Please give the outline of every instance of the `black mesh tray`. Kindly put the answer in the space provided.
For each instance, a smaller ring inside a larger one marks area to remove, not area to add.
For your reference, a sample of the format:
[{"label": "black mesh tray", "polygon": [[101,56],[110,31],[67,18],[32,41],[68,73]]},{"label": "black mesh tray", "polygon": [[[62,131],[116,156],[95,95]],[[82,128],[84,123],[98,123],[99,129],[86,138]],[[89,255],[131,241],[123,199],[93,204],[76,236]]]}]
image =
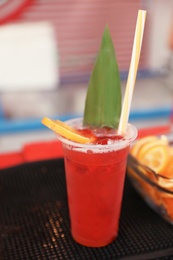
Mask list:
[{"label": "black mesh tray", "polygon": [[87,248],[76,243],[72,238],[70,234],[70,226],[65,183],[64,164],[62,159],[26,164],[12,168],[0,171],[0,259],[8,260],[41,259],[39,260],[50,259],[56,259],[61,260],[70,259],[74,260],[131,259],[173,259],[173,227],[162,219],[146,205],[132,187],[127,178],[126,179],[122,210],[119,233],[118,239],[108,246],[101,248]]}]

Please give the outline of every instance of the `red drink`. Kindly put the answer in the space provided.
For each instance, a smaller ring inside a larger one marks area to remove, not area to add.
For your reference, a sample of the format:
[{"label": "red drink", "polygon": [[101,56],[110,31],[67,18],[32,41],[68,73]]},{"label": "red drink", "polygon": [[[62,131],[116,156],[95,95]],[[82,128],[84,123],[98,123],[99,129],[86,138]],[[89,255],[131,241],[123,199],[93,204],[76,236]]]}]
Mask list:
[{"label": "red drink", "polygon": [[[72,142],[63,138],[60,138],[63,143],[66,175],[69,209],[70,213],[72,236],[77,242],[83,245],[93,247],[99,247],[104,246],[112,242],[116,237],[118,233],[118,229],[122,198],[126,167],[126,163],[130,142],[136,138],[136,130],[133,126],[129,126],[127,130],[131,132],[129,136],[122,137],[118,136],[109,137],[110,140],[113,139],[109,145],[107,136],[96,138],[99,144],[88,144],[83,145]],[[71,120],[70,123],[76,124],[80,120]]]}]

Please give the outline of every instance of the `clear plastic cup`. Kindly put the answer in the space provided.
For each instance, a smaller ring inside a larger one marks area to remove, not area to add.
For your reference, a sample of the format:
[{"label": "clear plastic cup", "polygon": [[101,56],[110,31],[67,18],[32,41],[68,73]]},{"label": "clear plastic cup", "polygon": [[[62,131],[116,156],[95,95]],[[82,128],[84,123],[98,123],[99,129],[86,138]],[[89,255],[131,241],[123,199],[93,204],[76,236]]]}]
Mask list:
[{"label": "clear plastic cup", "polygon": [[[71,224],[71,232],[75,241],[85,246],[94,247],[100,247],[105,246],[112,242],[117,237],[119,224],[124,183],[127,159],[130,143],[135,140],[137,134],[137,130],[133,125],[128,125],[126,134],[121,140],[117,140],[105,145],[87,144],[80,144],[69,140],[59,136],[60,141],[62,142],[64,154],[66,178],[68,201]],[[75,119],[66,121],[67,124],[78,129],[82,127],[82,119]]]}]

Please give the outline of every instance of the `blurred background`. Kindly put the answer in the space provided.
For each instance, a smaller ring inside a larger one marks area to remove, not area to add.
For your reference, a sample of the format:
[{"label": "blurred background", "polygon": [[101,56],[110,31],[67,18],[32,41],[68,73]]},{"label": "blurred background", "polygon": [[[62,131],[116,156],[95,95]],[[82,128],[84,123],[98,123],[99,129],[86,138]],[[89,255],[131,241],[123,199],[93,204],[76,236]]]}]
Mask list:
[{"label": "blurred background", "polygon": [[122,93],[124,93],[129,67],[138,9],[147,9],[147,16],[144,37],[137,78],[130,116],[130,121],[138,127],[166,124],[172,123],[173,87],[173,0],[163,0],[89,0],[85,1],[79,0],[0,0],[0,153],[20,149],[24,143],[33,141],[54,139],[55,135],[40,124],[40,119],[44,116],[65,120],[69,118],[83,115],[85,97],[89,78],[100,44],[101,38],[105,25],[109,25],[114,44],[122,82]]}]

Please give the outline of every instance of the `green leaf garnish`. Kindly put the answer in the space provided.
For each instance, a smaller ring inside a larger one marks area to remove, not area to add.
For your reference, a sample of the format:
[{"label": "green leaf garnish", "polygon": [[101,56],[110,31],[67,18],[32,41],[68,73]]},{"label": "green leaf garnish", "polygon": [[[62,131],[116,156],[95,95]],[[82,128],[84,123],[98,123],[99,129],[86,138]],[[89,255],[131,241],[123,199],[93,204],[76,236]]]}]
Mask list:
[{"label": "green leaf garnish", "polygon": [[117,128],[119,123],[120,116],[121,110],[121,87],[119,71],[115,53],[114,47],[108,26],[106,26],[103,34],[100,48],[89,82],[84,111],[84,119],[83,121],[84,125],[87,125],[99,128],[102,127],[106,127]]}]

